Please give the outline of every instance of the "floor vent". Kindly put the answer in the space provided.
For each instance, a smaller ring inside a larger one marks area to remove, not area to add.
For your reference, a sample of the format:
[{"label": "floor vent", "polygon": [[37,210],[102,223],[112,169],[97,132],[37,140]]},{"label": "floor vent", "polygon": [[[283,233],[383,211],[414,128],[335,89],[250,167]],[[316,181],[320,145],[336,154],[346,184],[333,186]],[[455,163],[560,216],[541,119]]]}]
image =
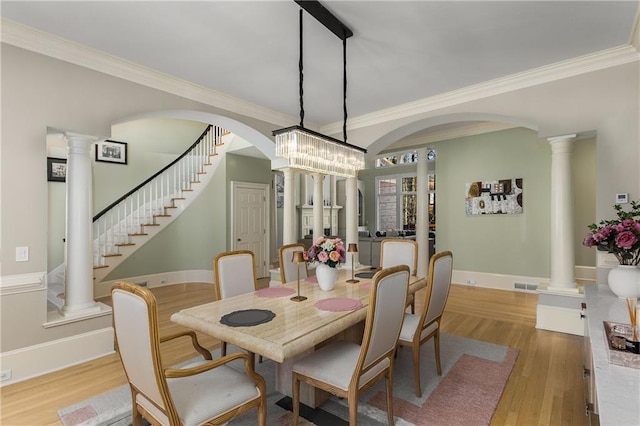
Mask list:
[{"label": "floor vent", "polygon": [[518,290],[532,291],[536,291],[538,286],[538,284],[524,283],[515,282],[514,284],[514,288]]}]

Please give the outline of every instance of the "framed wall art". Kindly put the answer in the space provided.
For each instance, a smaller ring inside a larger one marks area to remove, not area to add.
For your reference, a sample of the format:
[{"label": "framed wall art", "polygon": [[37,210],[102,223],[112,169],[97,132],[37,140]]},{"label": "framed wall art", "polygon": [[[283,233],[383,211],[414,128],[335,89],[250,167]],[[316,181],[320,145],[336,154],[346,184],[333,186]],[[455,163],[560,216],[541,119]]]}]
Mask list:
[{"label": "framed wall art", "polygon": [[55,158],[47,157],[47,180],[51,182],[66,182],[67,166],[67,159]]},{"label": "framed wall art", "polygon": [[106,162],[127,165],[127,143],[110,140],[104,140],[96,143],[95,160],[101,162]]},{"label": "framed wall art", "polygon": [[523,213],[523,178],[514,178],[491,181],[478,181],[465,184],[466,195],[465,200],[465,211],[467,215],[502,214],[519,214]]}]

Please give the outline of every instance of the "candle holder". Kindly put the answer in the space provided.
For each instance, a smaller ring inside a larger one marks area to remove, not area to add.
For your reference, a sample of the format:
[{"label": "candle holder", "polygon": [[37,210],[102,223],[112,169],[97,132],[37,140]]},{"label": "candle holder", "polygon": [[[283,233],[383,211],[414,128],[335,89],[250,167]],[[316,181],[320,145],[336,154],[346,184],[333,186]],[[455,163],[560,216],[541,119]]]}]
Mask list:
[{"label": "candle holder", "polygon": [[351,276],[352,275],[351,279],[350,279],[345,282],[352,283],[358,283],[360,280],[355,279],[354,274],[354,269],[355,261],[354,263],[355,253],[359,252],[358,251],[356,243],[350,243],[349,242],[347,251],[352,254],[351,255],[352,259],[351,260],[352,272]]},{"label": "candle holder", "polygon": [[301,296],[300,293],[300,265],[305,263],[304,255],[302,251],[297,251],[293,253],[292,262],[297,265],[297,295],[291,298],[290,300],[298,302],[302,301],[307,300],[307,297]]}]

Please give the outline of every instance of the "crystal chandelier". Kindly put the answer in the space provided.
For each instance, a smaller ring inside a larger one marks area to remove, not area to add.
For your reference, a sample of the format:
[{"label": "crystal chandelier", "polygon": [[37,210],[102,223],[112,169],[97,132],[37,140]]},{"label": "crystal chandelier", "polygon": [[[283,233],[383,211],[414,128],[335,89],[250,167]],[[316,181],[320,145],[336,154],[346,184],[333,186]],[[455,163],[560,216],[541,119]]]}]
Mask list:
[{"label": "crystal chandelier", "polygon": [[[288,167],[315,172],[346,177],[355,177],[358,170],[364,169],[365,163],[365,149],[347,143],[346,124],[347,119],[346,92],[347,81],[346,74],[346,41],[353,33],[317,1],[295,1],[301,6],[300,13],[300,49],[299,72],[300,110],[300,125],[285,128],[273,131],[276,143],[276,156],[288,158]],[[302,22],[303,12],[302,7],[343,41],[344,76],[343,81],[344,117],[343,134],[344,142],[305,128],[303,122],[304,117],[303,98],[303,26]]]}]

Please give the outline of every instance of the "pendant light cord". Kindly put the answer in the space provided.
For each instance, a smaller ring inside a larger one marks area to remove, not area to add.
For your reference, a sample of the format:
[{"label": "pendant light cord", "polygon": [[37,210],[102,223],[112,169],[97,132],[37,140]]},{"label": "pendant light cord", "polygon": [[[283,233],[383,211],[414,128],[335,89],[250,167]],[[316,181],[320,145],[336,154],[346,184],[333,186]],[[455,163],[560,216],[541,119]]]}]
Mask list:
[{"label": "pendant light cord", "polygon": [[346,144],[347,140],[347,127],[346,129],[347,121],[347,40],[346,36],[343,40],[343,112],[344,116],[343,127],[343,140]]},{"label": "pendant light cord", "polygon": [[303,90],[303,10],[304,9],[300,8],[299,15],[299,90],[300,112],[300,127],[304,128],[304,116],[303,95],[304,91]]}]

